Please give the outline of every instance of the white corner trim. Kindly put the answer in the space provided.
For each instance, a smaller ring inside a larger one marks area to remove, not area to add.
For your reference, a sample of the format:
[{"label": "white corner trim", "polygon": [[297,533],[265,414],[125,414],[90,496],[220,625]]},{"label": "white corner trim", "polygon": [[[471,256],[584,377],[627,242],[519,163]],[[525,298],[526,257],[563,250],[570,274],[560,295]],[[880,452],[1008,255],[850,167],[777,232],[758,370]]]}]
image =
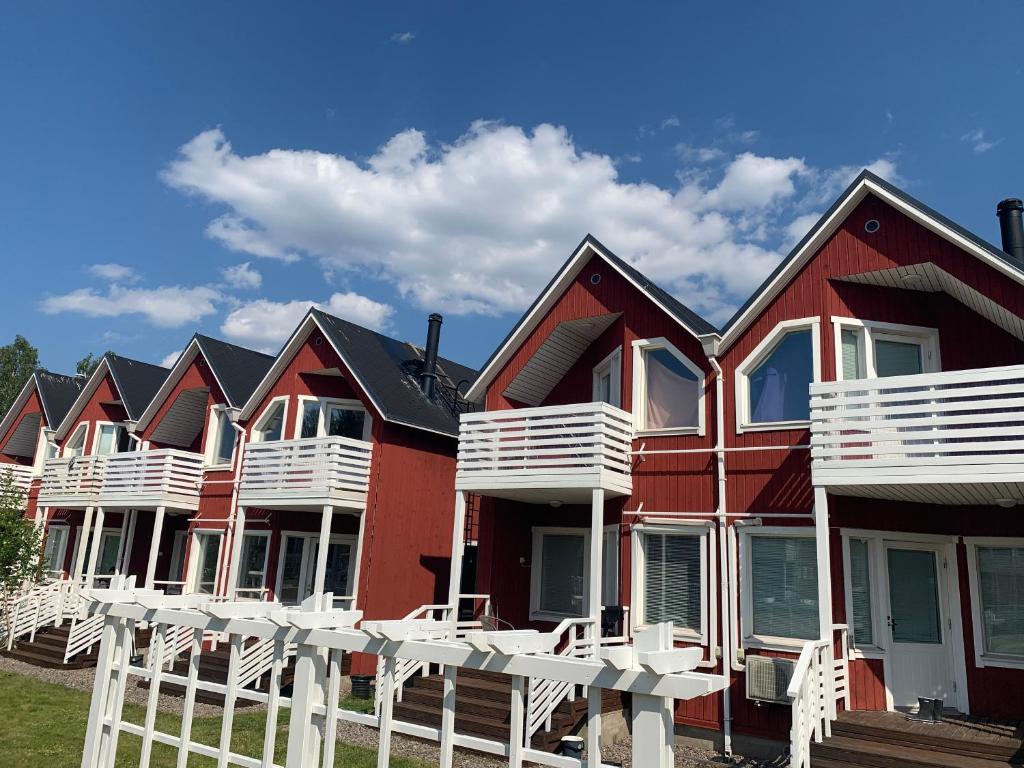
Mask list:
[{"label": "white corner trim", "polygon": [[745,432],[787,430],[805,428],[811,424],[809,420],[754,423],[750,420],[749,407],[749,374],[765,360],[788,333],[807,329],[811,330],[812,363],[813,383],[822,381],[820,317],[816,316],[802,318],[785,320],[776,324],[743,360],[735,368],[735,405],[736,433],[741,434]]}]

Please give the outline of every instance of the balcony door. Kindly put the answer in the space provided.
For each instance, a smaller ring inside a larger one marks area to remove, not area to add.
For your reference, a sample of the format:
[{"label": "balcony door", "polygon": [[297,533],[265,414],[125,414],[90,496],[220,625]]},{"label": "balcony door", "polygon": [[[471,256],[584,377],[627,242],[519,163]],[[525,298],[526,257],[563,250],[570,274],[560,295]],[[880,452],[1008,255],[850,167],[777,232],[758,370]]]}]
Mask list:
[{"label": "balcony door", "polygon": [[[319,533],[285,533],[283,537],[277,589],[277,599],[284,604],[298,604],[314,593],[317,555],[319,547]],[[352,594],[356,552],[356,536],[332,535],[329,543],[324,591],[333,593],[338,598]]]},{"label": "balcony door", "polygon": [[111,423],[97,423],[97,428],[93,450],[94,455],[107,455],[130,451],[132,442],[128,432],[124,425]]}]

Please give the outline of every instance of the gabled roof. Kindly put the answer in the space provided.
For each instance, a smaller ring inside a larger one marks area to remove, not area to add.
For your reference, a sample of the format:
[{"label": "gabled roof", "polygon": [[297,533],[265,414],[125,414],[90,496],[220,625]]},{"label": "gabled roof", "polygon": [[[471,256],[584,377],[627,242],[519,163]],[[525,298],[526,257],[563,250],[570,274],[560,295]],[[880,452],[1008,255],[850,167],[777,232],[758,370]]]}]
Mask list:
[{"label": "gabled roof", "polygon": [[864,198],[872,194],[926,228],[1019,283],[1024,284],[1024,266],[999,248],[967,230],[876,175],[865,169],[858,176],[729,321],[724,327],[717,351],[722,352],[734,343],[750,324],[813,256]]},{"label": "gabled roof", "polygon": [[82,377],[61,375],[40,370],[30,376],[0,423],[0,435],[5,434],[11,427],[16,416],[24,407],[33,390],[38,392],[47,426],[53,428],[61,422],[84,385],[85,381]]},{"label": "gabled roof", "polygon": [[155,416],[161,405],[165,402],[197,355],[203,356],[226,399],[228,407],[241,408],[275,361],[273,356],[196,333],[182,352],[139,418],[136,428],[140,430],[145,428]]},{"label": "gabled roof", "polygon": [[[248,419],[294,356],[313,327],[319,328],[325,339],[329,342],[382,418],[387,421],[450,436],[458,436],[458,417],[443,405],[425,397],[412,370],[423,361],[423,349],[410,343],[397,340],[313,308],[307,314],[296,329],[261,382],[242,409],[240,418]],[[476,377],[475,370],[438,356],[437,367],[439,381],[449,387],[457,387],[461,381],[471,383]]]},{"label": "gabled roof", "polygon": [[167,376],[168,369],[155,365],[108,353],[103,357],[95,370],[56,429],[56,439],[63,439],[79,414],[109,372],[112,378],[129,421],[137,421]]},{"label": "gabled roof", "polygon": [[591,257],[598,256],[609,264],[683,328],[697,338],[717,335],[718,329],[656,284],[631,265],[616,255],[591,235],[587,234],[571,255],[497,348],[484,365],[477,380],[467,395],[468,399],[477,400],[483,396],[485,388],[577,276]]}]

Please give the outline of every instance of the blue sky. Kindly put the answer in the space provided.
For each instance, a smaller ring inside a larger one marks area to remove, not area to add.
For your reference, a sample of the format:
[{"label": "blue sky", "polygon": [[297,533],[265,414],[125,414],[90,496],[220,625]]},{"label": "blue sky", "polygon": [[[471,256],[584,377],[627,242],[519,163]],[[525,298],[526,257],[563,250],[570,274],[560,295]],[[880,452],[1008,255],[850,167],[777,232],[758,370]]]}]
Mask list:
[{"label": "blue sky", "polygon": [[356,4],[241,2],[109,3],[16,3],[0,0],[0,242],[6,290],[0,342],[22,333],[40,348],[43,365],[65,371],[87,352],[107,349],[156,363],[181,348],[195,329],[257,348],[275,349],[309,302],[420,344],[429,310],[445,313],[444,354],[479,365],[587,230],[713,320],[721,323],[860,168],[868,165],[988,240],[999,241],[994,206],[1001,197],[1024,195],[1020,125],[1024,126],[1022,4],[993,1],[982,9],[953,3],[828,4],[471,3]]}]

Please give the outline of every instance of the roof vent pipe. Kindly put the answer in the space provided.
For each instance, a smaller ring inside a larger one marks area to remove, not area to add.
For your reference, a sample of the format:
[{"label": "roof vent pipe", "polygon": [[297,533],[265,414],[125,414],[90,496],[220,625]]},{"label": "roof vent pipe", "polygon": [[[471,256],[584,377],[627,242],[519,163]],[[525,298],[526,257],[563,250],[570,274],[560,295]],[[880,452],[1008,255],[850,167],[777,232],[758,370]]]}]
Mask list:
[{"label": "roof vent pipe", "polygon": [[1020,199],[1008,198],[1000,202],[997,206],[997,217],[999,217],[1002,242],[1002,249],[1008,254],[1016,259],[1019,263],[1024,264],[1024,221],[1022,221],[1022,213],[1024,213],[1024,204]]},{"label": "roof vent pipe", "polygon": [[420,380],[421,389],[428,398],[432,398],[436,379],[436,367],[440,336],[441,326],[443,319],[439,313],[432,313],[428,319],[428,329]]}]

